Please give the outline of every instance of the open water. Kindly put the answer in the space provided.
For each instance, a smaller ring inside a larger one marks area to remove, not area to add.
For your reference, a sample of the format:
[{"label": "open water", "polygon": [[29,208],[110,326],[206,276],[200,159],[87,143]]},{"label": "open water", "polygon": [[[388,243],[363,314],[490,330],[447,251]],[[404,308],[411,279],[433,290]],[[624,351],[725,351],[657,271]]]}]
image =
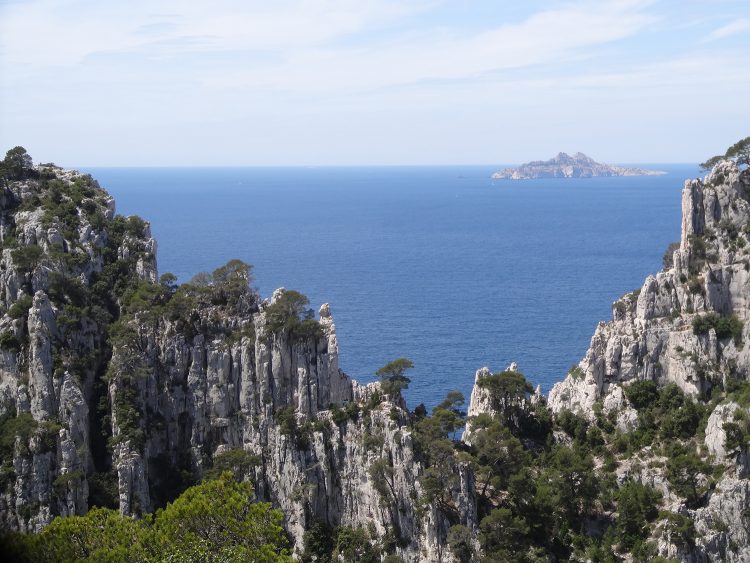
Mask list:
[{"label": "open water", "polygon": [[280,286],[306,293],[315,309],[329,301],[338,330],[342,369],[358,381],[373,381],[376,368],[401,355],[413,359],[412,384],[405,394],[412,407],[421,402],[434,407],[450,389],[470,393],[475,370],[485,365],[498,372],[513,360],[534,384],[541,384],[545,392],[583,356],[598,321],[610,319],[612,301],[641,285],[646,275],[659,270],[665,247],[679,238],[682,181],[699,173],[695,165],[653,165],[668,172],[667,176],[493,182],[489,177],[499,166],[268,168],[86,168],[116,197],[119,214],[137,214],[150,221],[158,244],[159,272],[173,272],[184,282],[200,271],[211,271],[233,257],[253,264],[257,285],[264,297]]}]

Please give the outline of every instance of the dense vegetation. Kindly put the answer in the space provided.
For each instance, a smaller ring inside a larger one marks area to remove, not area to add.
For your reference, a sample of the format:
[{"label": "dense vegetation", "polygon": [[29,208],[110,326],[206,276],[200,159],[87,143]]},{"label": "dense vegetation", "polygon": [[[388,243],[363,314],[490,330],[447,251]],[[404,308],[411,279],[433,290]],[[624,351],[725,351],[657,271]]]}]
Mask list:
[{"label": "dense vegetation", "polygon": [[[408,420],[417,452],[425,467],[419,483],[424,494],[416,501],[423,511],[435,505],[455,522],[447,536],[448,547],[459,561],[524,562],[577,559],[615,563],[627,556],[638,562],[661,560],[656,555],[656,537],[664,532],[677,546],[690,547],[695,535],[692,521],[684,515],[665,510],[662,493],[637,479],[618,477],[618,468],[628,468],[625,474],[654,463],[663,469],[671,491],[685,499],[687,508],[701,508],[724,467],[713,465],[700,448],[708,415],[719,402],[731,399],[750,406],[750,382],[729,378],[726,389],[718,385],[709,404],[689,397],[673,384],[660,388],[652,380],[636,381],[625,387],[627,399],[639,415],[634,430],[618,430],[615,411],[607,414],[598,402],[593,423],[567,410],[555,415],[543,404],[530,402],[531,385],[521,373],[506,370],[479,380],[495,412],[466,419],[463,394],[453,391],[428,415],[422,404],[415,408]],[[343,528],[332,529],[319,521],[306,532],[304,561],[333,562],[343,553],[357,554],[351,561],[379,561],[377,554],[389,554],[402,540],[397,529],[378,539],[372,530]],[[482,552],[477,552],[472,532],[461,524],[453,493],[459,485],[461,465],[473,470],[480,520],[479,546]],[[738,409],[736,423],[726,423],[727,446],[746,451],[750,437],[750,417]],[[385,457],[371,466],[370,477],[386,503],[393,498],[389,489],[393,468]],[[379,370],[382,377],[396,376],[399,384],[411,362],[401,357]],[[468,421],[470,428],[470,446],[457,438]],[[399,385],[389,391],[397,396]],[[392,554],[388,560],[400,560]]]},{"label": "dense vegetation", "polygon": [[5,158],[0,163],[0,179],[15,180],[21,180],[35,175],[35,171],[33,167],[33,160],[24,147],[17,146],[7,151]]},{"label": "dense vegetation", "polygon": [[[422,479],[425,495],[422,502],[436,502],[448,511],[455,508],[448,493],[455,484],[457,463],[468,463],[475,472],[480,515],[480,541],[483,561],[542,561],[578,558],[596,562],[616,562],[627,553],[636,561],[656,561],[654,535],[661,532],[653,525],[657,519],[674,524],[673,540],[688,547],[694,534],[689,518],[662,510],[662,493],[639,481],[617,478],[617,468],[623,465],[634,468],[645,462],[641,451],[664,466],[671,491],[683,497],[690,508],[700,507],[723,468],[712,465],[699,449],[706,420],[715,405],[726,398],[734,399],[750,392],[749,382],[732,380],[730,390],[717,389],[710,404],[694,401],[673,384],[659,389],[653,381],[636,381],[626,387],[627,398],[639,413],[636,429],[626,432],[617,429],[615,413],[605,414],[600,403],[596,405],[596,419],[593,423],[567,410],[555,416],[543,405],[532,405],[528,395],[532,387],[519,372],[501,372],[485,378],[479,385],[487,391],[496,414],[472,418],[470,446],[452,439],[455,429],[463,425],[459,408],[463,399],[454,393],[429,416],[413,417],[417,442],[428,465]],[[448,534],[451,548],[460,561],[470,561],[476,556],[468,530],[457,524]],[[738,437],[730,443],[738,449],[748,448],[748,416],[740,419],[741,430],[729,424],[724,428]]]},{"label": "dense vegetation", "polygon": [[94,508],[84,516],[58,517],[38,535],[10,534],[0,539],[0,548],[7,558],[20,563],[86,561],[128,562],[198,561],[212,563],[255,561],[261,563],[292,561],[288,554],[289,541],[282,528],[282,514],[267,503],[255,502],[252,484],[235,481],[229,471],[219,477],[189,488],[165,508],[138,520],[123,516],[113,509]]}]

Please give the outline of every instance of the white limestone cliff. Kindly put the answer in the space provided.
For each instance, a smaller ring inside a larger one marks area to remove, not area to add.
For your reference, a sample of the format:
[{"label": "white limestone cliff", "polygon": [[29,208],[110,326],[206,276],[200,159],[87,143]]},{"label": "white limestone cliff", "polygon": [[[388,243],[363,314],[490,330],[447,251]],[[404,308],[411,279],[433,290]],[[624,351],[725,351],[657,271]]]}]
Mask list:
[{"label": "white limestone cliff", "polygon": [[[680,245],[674,253],[672,266],[654,276],[649,276],[639,291],[625,296],[613,304],[613,320],[597,326],[588,351],[575,372],[553,386],[549,396],[549,405],[555,411],[570,409],[591,417],[594,403],[606,400],[608,396],[620,397],[612,408],[625,406],[625,399],[617,390],[632,381],[648,379],[661,383],[673,382],[688,394],[695,395],[709,390],[712,378],[732,376],[746,378],[750,375],[750,347],[745,346],[750,328],[750,248],[737,243],[737,234],[750,221],[750,173],[741,172],[733,162],[723,161],[703,180],[687,180],[682,192],[683,218]],[[725,316],[734,315],[744,324],[738,338],[718,338],[713,328],[702,334],[696,334],[693,328],[693,319],[709,313]]]}]

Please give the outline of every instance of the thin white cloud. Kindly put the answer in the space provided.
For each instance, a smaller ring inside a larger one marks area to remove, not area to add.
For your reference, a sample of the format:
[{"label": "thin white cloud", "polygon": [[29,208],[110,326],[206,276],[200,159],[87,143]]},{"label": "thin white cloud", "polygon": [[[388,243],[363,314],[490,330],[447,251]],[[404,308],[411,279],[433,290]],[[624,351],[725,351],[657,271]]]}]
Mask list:
[{"label": "thin white cloud", "polygon": [[714,41],[726,38],[730,36],[746,32],[750,32],[750,18],[739,18],[713,31],[704,38],[704,42]]},{"label": "thin white cloud", "polygon": [[[665,4],[648,0],[538,0],[531,8],[497,0],[485,0],[494,19],[456,17],[454,0],[216,0],[210,4],[197,0],[133,0],[127,3],[92,0],[34,0],[0,5],[0,142],[39,146],[39,158],[57,159],[78,153],[77,162],[151,164],[210,163],[309,163],[490,161],[504,148],[502,161],[513,161],[574,145],[585,151],[587,139],[613,140],[621,146],[637,137],[636,147],[646,155],[641,133],[648,130],[656,151],[669,151],[669,129],[684,121],[699,130],[718,131],[748,123],[741,95],[750,85],[740,72],[745,54],[700,41],[731,9],[707,13],[696,3],[687,17],[696,31],[681,31],[681,12],[665,10]],[[604,154],[602,158],[639,160],[638,154]],[[471,11],[474,0],[460,4]],[[723,120],[730,107],[733,119]]]},{"label": "thin white cloud", "polygon": [[[424,10],[433,3],[423,0],[405,4],[390,0],[306,0],[273,2],[221,0],[209,3],[197,0],[164,0],[158,3],[158,13],[150,0],[135,0],[125,3],[88,0],[41,0],[41,1],[6,5],[0,21],[0,41],[8,64],[75,65],[87,57],[98,53],[152,50],[159,55],[175,55],[182,52],[269,49],[286,49],[312,46],[364,30],[368,27],[390,22]],[[185,44],[183,38],[200,38],[204,41],[198,46]]]}]

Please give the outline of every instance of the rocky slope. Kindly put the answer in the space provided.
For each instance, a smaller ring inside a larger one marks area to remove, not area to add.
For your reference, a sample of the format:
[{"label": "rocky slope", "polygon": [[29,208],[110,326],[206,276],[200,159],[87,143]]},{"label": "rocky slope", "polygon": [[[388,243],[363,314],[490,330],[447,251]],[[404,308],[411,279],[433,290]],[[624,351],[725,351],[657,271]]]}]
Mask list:
[{"label": "rocky slope", "polygon": [[584,154],[579,152],[571,156],[566,153],[562,152],[555,157],[546,161],[534,161],[523,164],[516,168],[507,168],[493,174],[492,179],[503,179],[518,180],[542,178],[583,178],[603,176],[647,176],[662,175],[666,172],[636,168],[629,168],[599,163]]},{"label": "rocky slope", "polygon": [[[661,389],[671,384],[707,407],[709,414],[703,438],[693,445],[707,459],[724,469],[702,507],[689,509],[681,499],[673,497],[672,508],[694,520],[696,529],[695,546],[682,552],[665,539],[660,542],[661,555],[689,561],[716,560],[749,561],[750,491],[746,421],[750,418],[750,403],[745,396],[741,405],[733,401],[731,390],[750,379],[750,235],[750,171],[741,171],[732,161],[723,161],[704,179],[686,181],[682,193],[683,218],[680,243],[667,250],[664,270],[646,279],[642,287],[613,303],[613,321],[599,324],[584,359],[549,393],[549,405],[554,412],[575,411],[593,421],[600,412],[611,417],[622,432],[637,431],[643,421],[627,390],[634,384],[654,381]],[[729,448],[725,425],[734,425],[739,419],[746,428]],[[669,493],[663,467],[641,477],[660,484]],[[643,453],[641,462],[657,456]]]}]

